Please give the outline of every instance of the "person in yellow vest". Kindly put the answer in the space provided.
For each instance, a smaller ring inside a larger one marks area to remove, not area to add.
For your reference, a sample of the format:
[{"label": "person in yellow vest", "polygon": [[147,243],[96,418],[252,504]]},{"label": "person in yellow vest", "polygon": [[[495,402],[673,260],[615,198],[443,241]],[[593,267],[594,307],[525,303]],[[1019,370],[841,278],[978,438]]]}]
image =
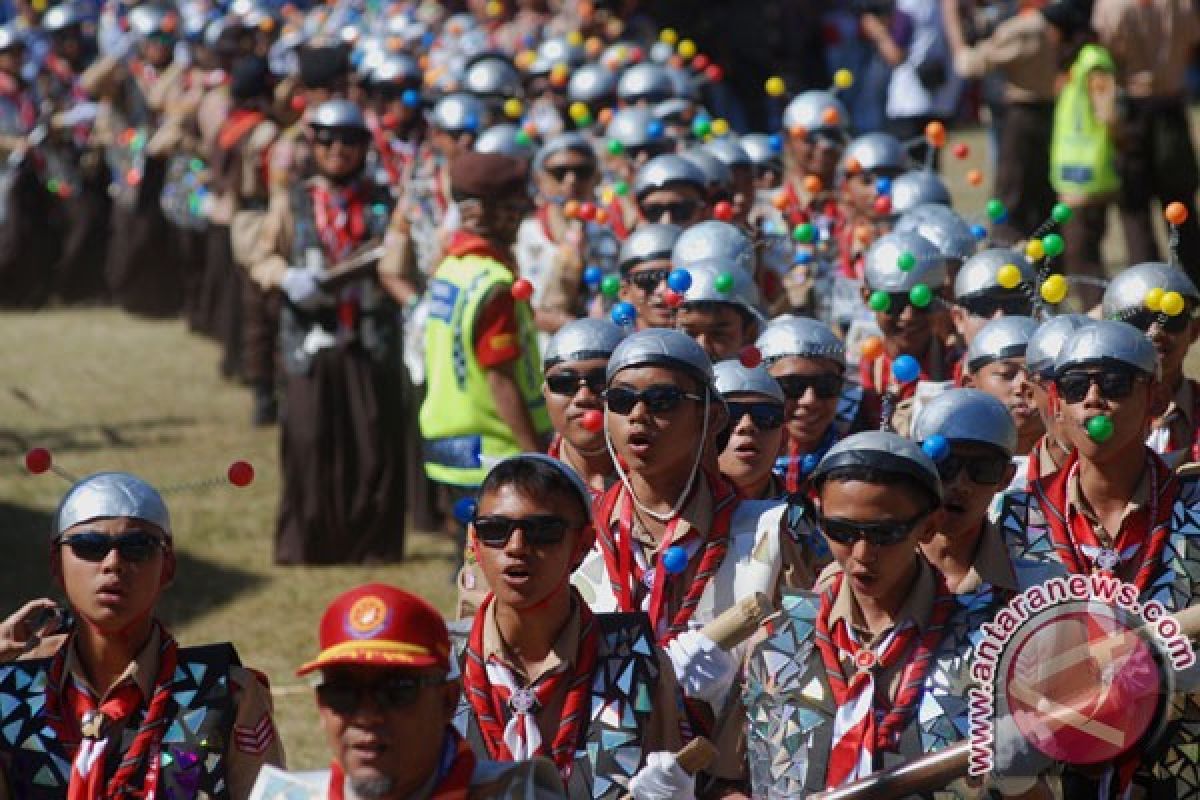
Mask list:
[{"label": "person in yellow vest", "polygon": [[471,152],[456,157],[450,171],[452,194],[462,221],[429,285],[429,313],[425,331],[426,395],[418,417],[424,442],[424,468],[430,479],[446,487],[449,501],[456,503],[476,492],[492,463],[520,452],[543,450],[552,428],[541,389],[543,374],[533,314],[527,302],[514,299],[517,270],[512,250],[518,227],[529,208],[527,162],[503,155]]}]

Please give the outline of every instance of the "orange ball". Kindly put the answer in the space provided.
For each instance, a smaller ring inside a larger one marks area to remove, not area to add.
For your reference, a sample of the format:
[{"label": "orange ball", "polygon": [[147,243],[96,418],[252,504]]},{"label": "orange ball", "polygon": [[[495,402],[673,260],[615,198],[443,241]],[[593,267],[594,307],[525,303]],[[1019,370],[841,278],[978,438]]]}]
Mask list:
[{"label": "orange ball", "polygon": [[883,344],[880,338],[872,335],[863,341],[861,347],[861,357],[867,361],[874,361],[883,354]]},{"label": "orange ball", "polygon": [[578,214],[580,205],[577,201],[569,200],[563,205],[563,213],[568,219],[575,218]]},{"label": "orange ball", "polygon": [[789,205],[789,199],[787,193],[784,191],[777,191],[772,198],[772,206],[776,209],[782,211]]},{"label": "orange ball", "polygon": [[810,194],[816,194],[822,191],[823,187],[823,184],[820,177],[816,175],[809,175],[805,177],[803,184],[806,192]]},{"label": "orange ball", "polygon": [[973,186],[978,186],[982,184],[984,175],[980,169],[972,169],[967,172],[966,179],[969,184]]},{"label": "orange ball", "polygon": [[840,124],[840,115],[838,111],[835,107],[829,106],[822,113],[822,121],[825,125],[836,126]]},{"label": "orange ball", "polygon": [[607,224],[609,217],[608,212],[602,208],[597,208],[594,215],[594,221],[598,224],[602,225]]},{"label": "orange ball", "polygon": [[600,124],[601,125],[606,127],[609,123],[613,115],[612,109],[606,107],[599,110],[597,114],[597,119]]},{"label": "orange ball", "polygon": [[862,168],[861,164],[856,157],[850,156],[852,157],[847,158],[844,165],[847,174],[852,175],[859,173]]},{"label": "orange ball", "polygon": [[793,138],[799,139],[806,138],[808,133],[806,128],[801,125],[796,125],[789,129],[789,135]]},{"label": "orange ball", "polygon": [[1165,209],[1164,216],[1169,223],[1176,226],[1181,225],[1188,219],[1188,211],[1186,207],[1183,203],[1176,201],[1168,204]]},{"label": "orange ball", "polygon": [[926,140],[930,146],[937,148],[944,146],[946,139],[946,132],[944,124],[940,121],[934,120],[927,124],[925,128],[925,136]]}]

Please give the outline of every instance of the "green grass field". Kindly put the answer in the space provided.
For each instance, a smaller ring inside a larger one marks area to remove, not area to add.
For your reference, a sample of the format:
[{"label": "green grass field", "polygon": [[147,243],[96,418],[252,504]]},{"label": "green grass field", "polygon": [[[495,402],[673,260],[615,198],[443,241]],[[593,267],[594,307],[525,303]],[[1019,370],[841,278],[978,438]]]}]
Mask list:
[{"label": "green grass field", "polygon": [[[420,593],[448,613],[452,603],[452,544],[441,536],[410,534],[406,564],[383,568],[277,568],[272,564],[271,549],[279,487],[276,429],[256,430],[249,428],[250,393],[218,379],[216,345],[188,333],[182,321],[145,321],[110,310],[76,310],[0,315],[0,481],[0,614],[6,614],[29,598],[52,593],[47,566],[49,517],[67,485],[54,475],[28,476],[21,465],[24,452],[35,445],[51,448],[60,467],[76,475],[107,469],[130,470],[163,487],[222,475],[232,459],[245,458],[255,465],[258,479],[248,489],[218,488],[169,495],[180,559],[179,577],[165,595],[162,615],[183,643],[233,640],[245,662],[268,672],[275,686],[277,717],[292,767],[315,768],[327,762],[310,692],[292,675],[295,667],[315,652],[317,622],[326,603],[340,591],[366,581],[386,581]],[[965,185],[966,170],[981,166],[986,152],[980,133],[952,134],[949,142],[968,141],[972,153],[964,162],[948,158],[945,170],[961,211],[981,217],[987,189]],[[1122,250],[1115,224],[1107,242],[1110,262],[1118,265]]]}]

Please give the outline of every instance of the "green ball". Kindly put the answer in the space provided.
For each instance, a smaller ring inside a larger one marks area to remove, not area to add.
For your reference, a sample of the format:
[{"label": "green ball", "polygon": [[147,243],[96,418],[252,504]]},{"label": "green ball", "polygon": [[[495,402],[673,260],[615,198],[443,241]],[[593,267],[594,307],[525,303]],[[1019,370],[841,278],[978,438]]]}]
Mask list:
[{"label": "green ball", "polygon": [[1063,203],[1054,204],[1052,211],[1052,219],[1059,224],[1064,224],[1070,220],[1073,214],[1072,209],[1067,205]]},{"label": "green ball", "polygon": [[913,286],[909,293],[910,302],[915,306],[919,308],[926,308],[932,301],[933,297],[933,293],[931,289],[928,285],[922,283]]},{"label": "green ball", "polygon": [[60,184],[57,179],[51,178],[53,179],[48,180],[46,186],[47,190],[51,193],[56,194],[58,193]]},{"label": "green ball", "polygon": [[1005,205],[998,199],[994,198],[987,201],[986,208],[986,213],[989,219],[995,220],[1004,216],[1006,212]]},{"label": "green ball", "polygon": [[695,120],[692,127],[693,135],[698,138],[702,138],[711,133],[711,122],[707,119],[702,117]]},{"label": "green ball", "polygon": [[626,196],[629,191],[629,184],[625,181],[619,181],[614,184],[614,191],[619,196]]},{"label": "green ball", "polygon": [[890,310],[891,302],[890,297],[887,293],[880,290],[876,290],[870,295],[868,304],[872,311],[879,313],[886,313]]},{"label": "green ball", "polygon": [[614,156],[620,156],[624,151],[624,145],[618,140],[614,139],[610,139],[607,144],[607,152]]},{"label": "green ball", "polygon": [[733,275],[727,272],[722,272],[716,276],[714,283],[714,287],[720,294],[727,294],[733,290],[734,286],[734,280]]},{"label": "green ball", "polygon": [[808,244],[814,240],[815,236],[815,229],[813,225],[809,223],[802,223],[793,228],[792,237],[796,242]]},{"label": "green ball", "polygon": [[611,298],[616,296],[619,292],[621,284],[620,278],[615,275],[608,275],[603,278],[600,287],[603,295]]},{"label": "green ball", "polygon": [[515,142],[519,145],[524,146],[532,145],[532,140],[528,133],[523,130],[519,130],[514,137]]},{"label": "green ball", "polygon": [[202,172],[205,168],[205,164],[203,160],[199,158],[192,158],[189,162],[189,169],[193,172]]},{"label": "green ball", "polygon": [[916,259],[913,253],[905,251],[899,255],[897,263],[898,268],[904,272],[910,272],[916,265]]},{"label": "green ball", "polygon": [[1049,258],[1057,257],[1065,250],[1065,242],[1062,236],[1058,234],[1052,233],[1047,235],[1042,239],[1045,255]]},{"label": "green ball", "polygon": [[1097,415],[1087,421],[1086,426],[1088,435],[1095,443],[1103,443],[1110,439],[1114,432],[1114,427],[1111,418],[1105,415]]}]

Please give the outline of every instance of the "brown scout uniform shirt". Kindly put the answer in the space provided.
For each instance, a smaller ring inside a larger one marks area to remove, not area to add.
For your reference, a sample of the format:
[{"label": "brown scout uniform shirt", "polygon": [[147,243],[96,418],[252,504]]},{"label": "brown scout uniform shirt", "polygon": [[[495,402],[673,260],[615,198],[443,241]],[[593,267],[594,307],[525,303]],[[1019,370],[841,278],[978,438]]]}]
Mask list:
[{"label": "brown scout uniform shirt", "polygon": [[1000,71],[1005,79],[1005,100],[1011,103],[1045,103],[1054,101],[1059,53],[1046,36],[1049,25],[1042,14],[1029,10],[1001,23],[990,37],[955,54],[955,68],[963,77],[980,78],[993,71]]},{"label": "brown scout uniform shirt", "polygon": [[1108,49],[1117,65],[1118,81],[1130,96],[1138,98],[1159,98],[1182,97],[1185,91],[1186,72],[1200,38],[1200,7],[1192,0],[1096,0],[1092,15],[1092,24],[1101,45]]}]

